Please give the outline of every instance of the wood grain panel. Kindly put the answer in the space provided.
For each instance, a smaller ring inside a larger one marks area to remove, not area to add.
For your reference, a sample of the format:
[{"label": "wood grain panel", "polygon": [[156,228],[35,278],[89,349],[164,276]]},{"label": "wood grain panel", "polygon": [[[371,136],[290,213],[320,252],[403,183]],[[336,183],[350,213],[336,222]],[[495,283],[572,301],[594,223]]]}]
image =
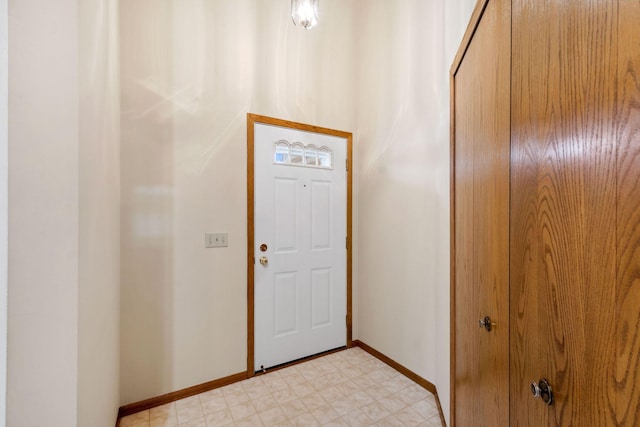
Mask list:
[{"label": "wood grain panel", "polygon": [[[455,290],[453,304],[455,333],[454,338],[454,421],[456,425],[478,425],[507,426],[509,418],[508,414],[509,314],[508,304],[509,254],[509,152],[510,132],[509,113],[510,86],[509,82],[510,66],[510,5],[509,1],[489,0],[484,6],[477,25],[454,74],[454,185],[454,284]],[[498,325],[490,332],[479,328],[478,321],[488,314]]]},{"label": "wood grain panel", "polygon": [[617,217],[617,288],[616,305],[618,312],[616,322],[616,353],[617,359],[611,388],[616,400],[616,420],[619,425],[628,426],[640,426],[640,225],[640,13],[640,1],[620,2],[618,29],[618,113],[616,117],[618,146],[617,159],[618,168]]},{"label": "wood grain panel", "polygon": [[[511,383],[512,425],[574,425],[612,425],[615,402],[608,390],[608,375],[615,361],[614,345],[616,230],[616,141],[612,117],[615,109],[617,64],[615,53],[617,34],[614,29],[618,3],[606,0],[583,2],[514,0],[512,32],[512,202],[511,225]],[[545,376],[553,387],[555,398],[554,406],[547,406],[531,397],[528,384]]]},{"label": "wood grain panel", "polygon": [[473,194],[473,145],[464,141],[469,141],[473,131],[472,123],[469,119],[471,112],[465,94],[472,90],[471,79],[464,80],[464,71],[456,75],[456,108],[455,115],[456,127],[454,192],[455,202],[454,222],[455,226],[455,252],[454,256],[455,274],[454,279],[455,297],[452,301],[452,307],[455,329],[453,338],[456,351],[452,355],[453,361],[452,365],[453,369],[452,389],[454,390],[453,413],[454,425],[467,425],[474,415],[474,406],[478,373],[476,362],[479,355],[479,338],[477,327],[473,327],[477,321],[477,302],[474,295],[473,276],[473,247],[474,243],[473,222],[474,213]]}]

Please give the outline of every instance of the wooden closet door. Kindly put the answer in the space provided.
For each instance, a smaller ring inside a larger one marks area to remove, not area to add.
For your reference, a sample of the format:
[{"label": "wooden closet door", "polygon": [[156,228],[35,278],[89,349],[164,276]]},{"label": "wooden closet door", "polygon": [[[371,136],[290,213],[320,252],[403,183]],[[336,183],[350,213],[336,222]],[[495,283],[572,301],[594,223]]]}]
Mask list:
[{"label": "wooden closet door", "polygon": [[640,0],[621,2],[619,6],[617,36],[618,43],[617,66],[617,88],[615,121],[616,125],[617,151],[616,256],[616,331],[615,346],[616,356],[615,369],[609,391],[615,397],[615,419],[619,426],[640,426]]},{"label": "wooden closet door", "polygon": [[[454,106],[453,173],[454,275],[452,321],[454,330],[453,355],[453,423],[460,426],[507,426],[509,418],[508,395],[508,333],[509,185],[509,100],[510,46],[509,1],[489,0],[482,10],[476,9],[482,16],[457,69],[453,74]],[[495,324],[490,331],[479,327],[479,320],[488,315]]]},{"label": "wooden closet door", "polygon": [[[640,178],[638,109],[640,104],[640,34],[638,30],[640,2],[603,0],[581,1],[549,1],[513,0],[512,67],[511,300],[511,425],[605,426],[639,424],[639,363],[640,251]],[[548,378],[556,401],[550,407],[532,397],[530,382]]]}]

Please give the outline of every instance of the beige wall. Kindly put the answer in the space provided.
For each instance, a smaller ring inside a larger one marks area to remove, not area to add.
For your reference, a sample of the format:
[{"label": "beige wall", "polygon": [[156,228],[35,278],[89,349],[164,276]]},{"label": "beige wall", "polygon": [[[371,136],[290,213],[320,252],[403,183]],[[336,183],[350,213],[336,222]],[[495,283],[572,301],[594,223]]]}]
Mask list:
[{"label": "beige wall", "polygon": [[[122,100],[122,296],[121,403],[129,403],[246,370],[245,113],[252,112],[355,132],[355,192],[354,339],[358,337],[436,384],[447,413],[449,393],[449,174],[448,70],[473,6],[474,1],[322,1],[321,24],[309,33],[291,25],[286,1],[197,2],[137,0],[121,4]],[[229,249],[203,249],[203,233],[229,231]]]},{"label": "beige wall", "polygon": [[0,426],[4,426],[6,419],[6,390],[7,334],[7,293],[8,279],[7,275],[8,221],[8,138],[7,124],[8,114],[8,79],[7,75],[8,69],[8,7],[7,0],[0,0]]},{"label": "beige wall", "polygon": [[117,23],[111,9],[117,3],[107,0],[60,0],[54,1],[21,0],[9,1],[9,268],[7,424],[13,426],[112,426],[116,418],[118,403],[118,347],[119,277],[118,186],[117,71],[113,63]]},{"label": "beige wall", "polygon": [[119,363],[120,251],[119,222],[120,218],[119,167],[120,162],[118,36],[118,0],[79,0],[79,88],[80,92],[79,131],[80,138],[79,155],[79,261],[78,316],[78,426],[113,427],[119,405]]},{"label": "beige wall", "polygon": [[75,0],[44,2],[33,0],[20,0],[9,3],[9,230],[9,275],[7,424],[12,425],[34,425],[71,426],[76,424],[78,303],[78,142],[78,102],[77,9]]},{"label": "beige wall", "polygon": [[[309,32],[291,26],[287,2],[272,0],[217,1],[135,0],[121,2],[122,165],[121,308],[118,301],[118,196],[117,101],[115,0],[73,1],[10,1],[9,138],[9,325],[8,420],[10,425],[93,425],[116,410],[117,402],[128,403],[245,370],[246,349],[245,113],[252,112],[354,132],[356,161],[355,230],[355,338],[360,338],[436,384],[448,408],[448,66],[474,2],[323,0],[321,25]],[[203,235],[207,231],[229,231],[229,249],[204,250]],[[113,353],[118,351],[118,310],[121,317],[121,367]]]},{"label": "beige wall", "polygon": [[[353,79],[354,34],[350,11],[352,2],[341,0],[322,1],[322,25],[309,32],[293,26],[289,14],[289,2],[279,0],[199,1],[153,0],[132,0],[121,3],[122,162],[122,211],[121,400],[123,405],[246,370],[246,112],[257,113],[349,131],[355,126]],[[229,232],[229,248],[204,249],[204,232]]]},{"label": "beige wall", "polygon": [[471,0],[439,1],[406,0],[398,2],[359,0],[362,17],[358,34],[357,151],[356,163],[358,191],[356,224],[358,229],[355,270],[357,275],[356,311],[357,337],[436,385],[446,416],[449,408],[449,89],[448,70],[475,2]]}]

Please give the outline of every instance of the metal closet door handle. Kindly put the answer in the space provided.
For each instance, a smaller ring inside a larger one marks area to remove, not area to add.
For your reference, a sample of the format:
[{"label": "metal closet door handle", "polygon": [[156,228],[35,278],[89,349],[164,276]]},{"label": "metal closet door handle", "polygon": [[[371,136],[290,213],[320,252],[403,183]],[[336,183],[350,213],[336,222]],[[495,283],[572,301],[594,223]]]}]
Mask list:
[{"label": "metal closet door handle", "polygon": [[492,328],[496,326],[496,323],[491,321],[491,319],[489,316],[485,316],[484,318],[479,320],[479,327],[482,328],[484,327],[488,332],[490,332]]},{"label": "metal closet door handle", "polygon": [[260,264],[264,266],[268,265],[268,258],[266,256],[262,256],[259,260]]},{"label": "metal closet door handle", "polygon": [[532,381],[530,386],[533,397],[537,399],[541,399],[546,405],[553,405],[553,396],[552,389],[547,379],[543,378],[538,381]]}]

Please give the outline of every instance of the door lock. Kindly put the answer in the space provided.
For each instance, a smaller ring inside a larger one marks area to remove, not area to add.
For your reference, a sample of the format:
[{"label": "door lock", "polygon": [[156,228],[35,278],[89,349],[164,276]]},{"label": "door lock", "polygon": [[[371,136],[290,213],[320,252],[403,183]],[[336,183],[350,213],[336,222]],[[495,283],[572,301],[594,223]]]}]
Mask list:
[{"label": "door lock", "polygon": [[495,322],[492,322],[489,316],[487,316],[483,318],[485,319],[480,319],[479,322],[479,327],[482,328],[484,327],[488,332],[491,331],[492,327],[494,327],[496,326]]},{"label": "door lock", "polygon": [[547,379],[542,378],[539,382],[532,381],[530,386],[533,397],[537,399],[541,399],[546,405],[553,405],[553,396],[552,389]]},{"label": "door lock", "polygon": [[261,265],[266,266],[268,263],[268,258],[265,256],[261,256],[263,257],[260,257],[259,261]]}]

